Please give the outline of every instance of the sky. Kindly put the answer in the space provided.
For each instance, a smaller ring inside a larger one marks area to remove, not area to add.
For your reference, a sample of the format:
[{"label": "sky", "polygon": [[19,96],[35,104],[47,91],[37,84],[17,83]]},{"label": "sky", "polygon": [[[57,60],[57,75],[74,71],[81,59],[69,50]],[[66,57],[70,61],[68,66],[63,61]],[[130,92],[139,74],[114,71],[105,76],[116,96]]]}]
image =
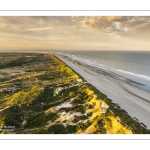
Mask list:
[{"label": "sky", "polygon": [[150,17],[148,16],[102,16],[0,16],[0,51],[13,50],[133,50],[150,51]]}]

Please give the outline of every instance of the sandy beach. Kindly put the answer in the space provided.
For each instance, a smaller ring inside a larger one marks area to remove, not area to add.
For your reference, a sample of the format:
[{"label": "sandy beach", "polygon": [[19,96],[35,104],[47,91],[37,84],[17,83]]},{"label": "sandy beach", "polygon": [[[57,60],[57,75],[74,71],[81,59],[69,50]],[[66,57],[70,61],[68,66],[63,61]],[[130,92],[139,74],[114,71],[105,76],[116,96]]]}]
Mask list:
[{"label": "sandy beach", "polygon": [[147,126],[148,129],[150,129],[150,93],[139,88],[137,86],[142,84],[135,82],[131,80],[109,71],[99,68],[93,67],[83,63],[79,62],[68,57],[60,54],[55,54],[56,58],[57,57],[65,63],[83,77],[87,82],[91,84],[95,87],[101,92],[103,93],[115,103],[117,103],[122,109],[126,110],[131,117],[135,117],[141,123],[142,123]]}]

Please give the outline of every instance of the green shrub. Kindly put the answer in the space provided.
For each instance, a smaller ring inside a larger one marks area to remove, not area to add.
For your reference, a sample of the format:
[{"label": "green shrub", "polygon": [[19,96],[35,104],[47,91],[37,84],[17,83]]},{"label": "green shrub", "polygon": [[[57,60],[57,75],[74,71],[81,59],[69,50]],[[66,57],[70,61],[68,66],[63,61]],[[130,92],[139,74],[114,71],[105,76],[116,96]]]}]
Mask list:
[{"label": "green shrub", "polygon": [[68,134],[69,133],[76,133],[77,131],[77,126],[75,125],[69,125],[65,128]]},{"label": "green shrub", "polygon": [[41,113],[40,113],[27,119],[27,123],[26,127],[28,128],[32,128],[41,126],[46,124],[48,120],[50,120],[54,118],[56,119],[57,115],[56,113],[50,113],[47,115],[43,112]]},{"label": "green shrub", "polygon": [[63,125],[59,124],[55,124],[53,125],[48,128],[48,132],[51,134],[66,134],[67,133],[66,130]]}]

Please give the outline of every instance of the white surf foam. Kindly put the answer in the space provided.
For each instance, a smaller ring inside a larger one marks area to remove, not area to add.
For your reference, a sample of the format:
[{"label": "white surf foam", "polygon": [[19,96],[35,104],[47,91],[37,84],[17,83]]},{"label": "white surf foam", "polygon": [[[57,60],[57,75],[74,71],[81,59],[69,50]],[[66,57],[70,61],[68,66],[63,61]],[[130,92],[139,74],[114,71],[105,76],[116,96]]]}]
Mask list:
[{"label": "white surf foam", "polygon": [[119,69],[113,69],[116,70],[119,72],[123,72],[121,73],[127,74],[141,78],[145,79],[150,81],[150,77],[145,75],[138,74],[131,72]]},{"label": "white surf foam", "polygon": [[80,62],[88,64],[88,65],[104,69],[110,71],[114,72],[118,74],[131,79],[139,82],[140,80],[140,83],[146,84],[147,87],[149,87],[150,77],[145,75],[139,74],[133,72],[125,71],[127,70],[118,69],[110,67],[107,66],[103,64],[99,64],[98,62],[86,59],[81,58],[73,55],[67,54],[65,54],[61,53],[61,55],[67,56],[72,59],[75,60],[79,61]]}]

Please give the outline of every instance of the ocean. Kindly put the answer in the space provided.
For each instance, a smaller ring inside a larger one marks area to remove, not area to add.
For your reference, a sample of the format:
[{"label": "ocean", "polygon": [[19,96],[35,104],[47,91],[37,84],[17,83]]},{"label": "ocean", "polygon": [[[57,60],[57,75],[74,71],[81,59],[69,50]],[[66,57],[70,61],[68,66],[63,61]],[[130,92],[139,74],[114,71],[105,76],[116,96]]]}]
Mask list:
[{"label": "ocean", "polygon": [[106,70],[113,72],[139,83],[144,84],[139,87],[140,88],[149,92],[150,92],[150,52],[143,51],[94,51],[90,50],[92,51],[62,51],[60,52],[71,57],[79,61],[89,64],[93,66],[99,67]]}]

